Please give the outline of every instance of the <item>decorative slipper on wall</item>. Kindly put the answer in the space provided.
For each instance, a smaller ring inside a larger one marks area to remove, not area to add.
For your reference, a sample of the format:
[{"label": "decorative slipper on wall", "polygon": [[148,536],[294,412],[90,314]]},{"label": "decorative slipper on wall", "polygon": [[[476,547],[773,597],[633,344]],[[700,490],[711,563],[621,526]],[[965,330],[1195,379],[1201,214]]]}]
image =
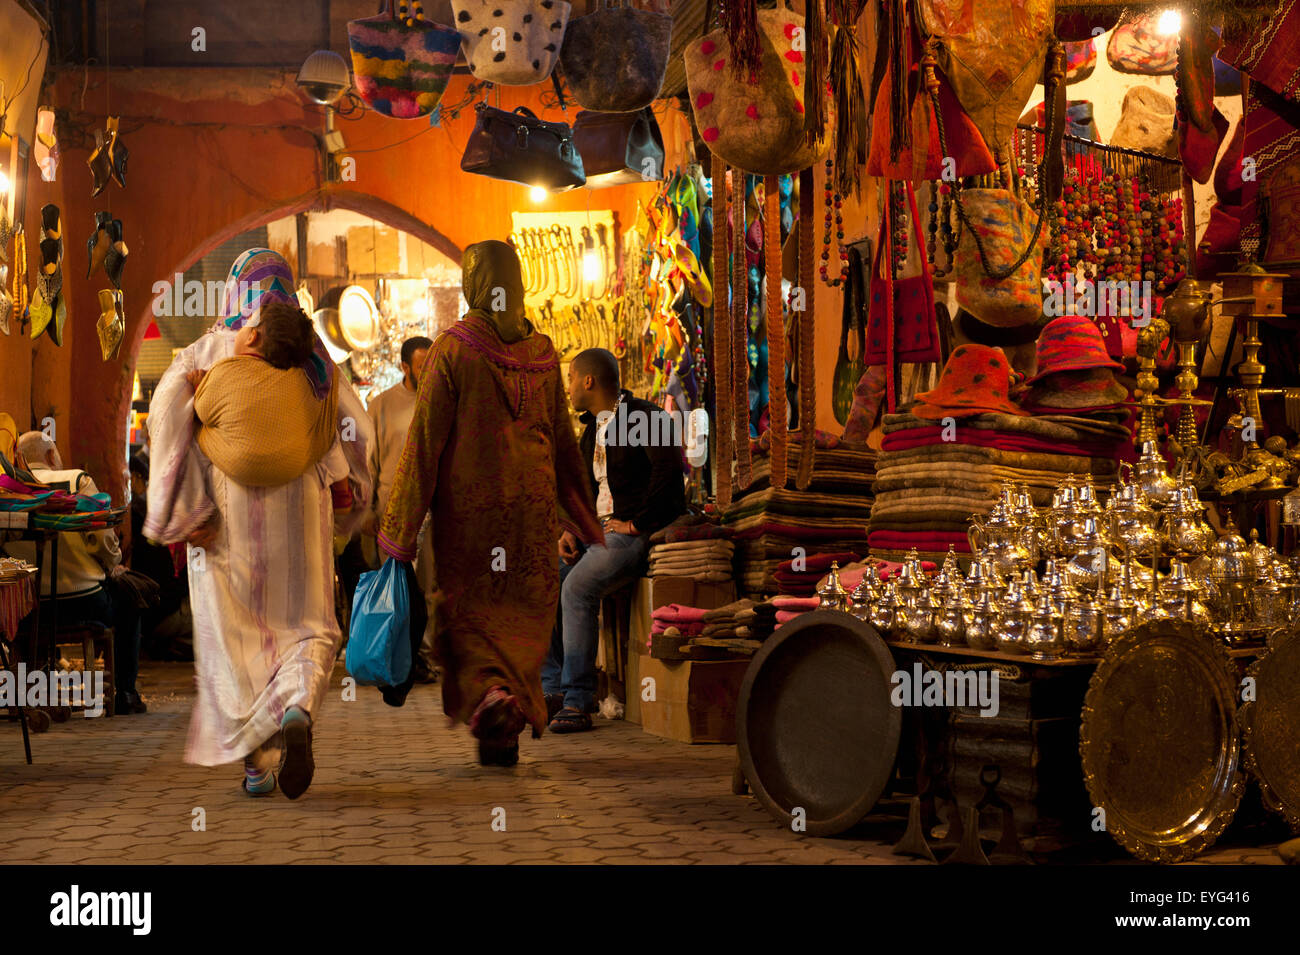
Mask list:
[{"label": "decorative slipper on wall", "polygon": [[94,271],[103,266],[105,259],[112,244],[111,232],[112,226],[112,213],[107,211],[100,211],[95,214],[95,230],[87,241],[88,263],[86,277],[90,278]]},{"label": "decorative slipper on wall", "polygon": [[104,362],[114,360],[118,354],[125,330],[125,322],[121,290],[99,290],[98,296],[101,309],[101,315],[97,324],[97,330]]},{"label": "decorative slipper on wall", "polygon": [[105,255],[104,264],[105,271],[114,287],[121,290],[121,277],[129,251],[123,239],[123,225],[121,220],[113,219],[110,228],[110,235],[111,243]]}]

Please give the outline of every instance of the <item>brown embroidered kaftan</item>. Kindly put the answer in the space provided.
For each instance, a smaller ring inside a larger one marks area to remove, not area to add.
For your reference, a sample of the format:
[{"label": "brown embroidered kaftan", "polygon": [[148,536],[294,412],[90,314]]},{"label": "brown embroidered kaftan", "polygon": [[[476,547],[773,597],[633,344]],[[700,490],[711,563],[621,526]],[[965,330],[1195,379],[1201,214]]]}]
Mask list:
[{"label": "brown embroidered kaftan", "polygon": [[[541,694],[540,669],[550,643],[559,591],[556,543],[559,535],[559,506],[578,523],[587,542],[604,542],[591,505],[556,355],[549,339],[523,325],[524,338],[508,343],[502,339],[503,316],[477,308],[434,342],[422,373],[417,404],[379,535],[380,547],[403,561],[415,557],[416,537],[426,511],[431,508],[438,596],[435,606],[438,658],[444,668],[443,695],[446,714],[466,723],[488,689],[500,683],[516,695],[536,734],[546,726],[546,708]],[[466,298],[476,303],[467,268]]]}]

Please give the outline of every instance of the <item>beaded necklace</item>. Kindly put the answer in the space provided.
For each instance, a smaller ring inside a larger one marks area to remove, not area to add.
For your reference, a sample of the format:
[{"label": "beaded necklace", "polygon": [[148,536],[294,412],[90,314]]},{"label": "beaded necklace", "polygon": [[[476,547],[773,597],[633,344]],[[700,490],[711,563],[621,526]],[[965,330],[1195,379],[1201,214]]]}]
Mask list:
[{"label": "beaded necklace", "polygon": [[[845,237],[842,214],[842,197],[834,189],[833,160],[828,158],[825,163],[824,199],[826,212],[824,219],[823,242],[819,272],[822,282],[831,287],[837,287],[845,283],[849,275],[849,259],[847,250],[842,243]],[[838,277],[833,279],[829,277],[830,244],[832,219],[834,223],[840,263],[840,271]]]}]

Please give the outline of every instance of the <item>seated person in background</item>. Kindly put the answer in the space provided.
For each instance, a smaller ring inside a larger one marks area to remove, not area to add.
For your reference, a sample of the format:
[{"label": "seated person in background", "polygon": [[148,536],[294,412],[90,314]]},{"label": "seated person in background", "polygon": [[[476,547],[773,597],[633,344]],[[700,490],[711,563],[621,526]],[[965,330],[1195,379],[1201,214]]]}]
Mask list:
[{"label": "seated person in background", "polygon": [[649,549],[649,536],[685,512],[683,469],[683,434],[660,408],[621,389],[618,360],[607,350],[596,348],[580,352],[569,366],[569,395],[585,427],[579,442],[598,517],[605,531],[606,545],[582,549],[577,537],[566,528],[558,542],[561,584],[560,612],[549,655],[543,667],[543,688],[552,717],[548,729],[559,734],[591,730],[597,683],[595,667],[600,600],[640,575]]},{"label": "seated person in background", "polygon": [[262,307],[258,324],[245,324],[236,335],[235,356],[218,361],[209,369],[197,369],[186,376],[195,391],[194,410],[200,424],[196,438],[202,452],[229,478],[248,487],[280,486],[300,477],[323,457],[334,442],[338,403],[337,379],[325,400],[319,400],[303,366],[312,356],[314,333],[310,320],[299,307],[285,302],[274,302]]},{"label": "seated person in background", "polygon": [[141,643],[150,657],[159,660],[192,659],[192,651],[181,647],[177,626],[160,626],[176,614],[176,623],[182,623],[180,614],[188,589],[188,577],[178,574],[170,548],[150,542],[144,535],[143,526],[147,511],[147,496],[149,469],[148,460],[136,454],[129,461],[132,497],[131,506],[131,536],[127,562],[131,569],[154,581],[159,587],[159,603],[141,611]]},{"label": "seated person in background", "polygon": [[[111,529],[95,531],[71,531],[60,534],[57,600],[59,626],[94,623],[113,628],[116,694],[114,703],[117,714],[144,713],[147,708],[136,688],[139,652],[139,614],[133,592],[115,583],[124,570],[117,534]],[[39,482],[84,494],[98,493],[94,482],[84,471],[63,469],[58,449],[43,432],[31,431],[19,437],[19,448]],[[13,556],[35,562],[35,545],[30,542],[11,542],[4,547]],[[51,575],[42,574],[42,600],[51,599]],[[51,549],[47,545],[43,567],[52,567]],[[51,619],[43,607],[40,617],[43,623]],[[87,670],[94,661],[85,661]]]}]

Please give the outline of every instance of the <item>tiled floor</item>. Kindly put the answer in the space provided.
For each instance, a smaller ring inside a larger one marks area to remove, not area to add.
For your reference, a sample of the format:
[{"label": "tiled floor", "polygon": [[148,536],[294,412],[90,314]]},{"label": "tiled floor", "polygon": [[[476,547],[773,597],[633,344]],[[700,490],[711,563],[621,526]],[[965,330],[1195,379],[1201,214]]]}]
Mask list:
[{"label": "tiled floor", "polygon": [[[521,763],[512,770],[479,768],[472,739],[463,727],[449,728],[436,687],[418,686],[402,710],[385,707],[374,689],[362,688],[356,702],[342,702],[337,669],[334,693],[316,728],[316,782],[296,803],[280,796],[252,800],[239,790],[240,766],[207,768],[185,765],[181,756],[192,696],[192,670],[189,664],[145,664],[140,683],[151,711],[145,716],[91,720],[76,717],[32,737],[35,763],[25,766],[17,723],[0,723],[0,850],[6,863],[242,863],[246,862],[551,863],[818,863],[917,864],[888,851],[903,829],[896,818],[875,818],[849,836],[831,839],[808,838],[776,823],[753,799],[730,793],[734,747],[685,745],[645,734],[637,725],[598,719],[595,732],[523,741]],[[1280,863],[1270,847],[1248,848],[1227,842],[1197,861]],[[1100,844],[1088,860],[1130,862],[1108,844]]]}]

